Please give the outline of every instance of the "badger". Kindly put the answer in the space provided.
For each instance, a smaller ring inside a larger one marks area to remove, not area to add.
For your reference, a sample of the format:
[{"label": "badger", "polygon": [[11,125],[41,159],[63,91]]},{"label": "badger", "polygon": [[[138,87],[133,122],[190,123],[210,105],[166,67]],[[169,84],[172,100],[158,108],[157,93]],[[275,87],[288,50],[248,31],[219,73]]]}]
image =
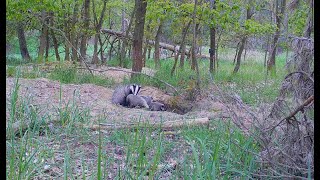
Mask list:
[{"label": "badger", "polygon": [[149,109],[149,106],[146,100],[142,97],[138,95],[130,94],[126,97],[126,102],[129,108],[138,107],[144,107]]},{"label": "badger", "polygon": [[159,102],[153,101],[152,101],[149,106],[149,109],[152,111],[165,111],[166,110],[165,105]]},{"label": "badger", "polygon": [[140,85],[132,84],[130,85],[124,85],[116,87],[116,88],[112,96],[112,103],[117,104],[119,104],[123,106],[127,106],[126,99],[126,97],[130,94],[137,95],[139,92],[141,88],[141,86]]},{"label": "badger", "polygon": [[141,95],[141,97],[145,99],[148,105],[150,106],[150,105],[153,100],[154,99],[150,96],[145,96]]}]

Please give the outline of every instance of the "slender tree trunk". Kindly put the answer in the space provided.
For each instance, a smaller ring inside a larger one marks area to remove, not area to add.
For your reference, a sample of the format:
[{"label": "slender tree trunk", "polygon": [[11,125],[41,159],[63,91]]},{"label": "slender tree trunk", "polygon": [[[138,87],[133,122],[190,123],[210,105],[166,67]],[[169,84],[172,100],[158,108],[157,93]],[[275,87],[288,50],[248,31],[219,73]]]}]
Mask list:
[{"label": "slender tree trunk", "polygon": [[[238,54],[237,55],[237,60],[236,65],[234,69],[233,74],[236,74],[238,71],[240,67],[242,53],[245,47],[246,41],[247,43],[247,37],[248,39],[247,35],[243,35],[245,36],[241,39],[241,42]],[[251,8],[252,0],[249,0],[249,6],[247,7],[246,20],[251,19],[251,18],[253,14],[253,12],[251,12]]]},{"label": "slender tree trunk", "polygon": [[[53,41],[54,49],[57,62],[58,61],[60,61],[60,57],[59,53],[58,48],[59,47],[58,42],[55,36],[55,34],[53,30],[54,29],[50,29],[50,33]],[[52,12],[50,13],[52,17],[50,22],[50,26],[53,27],[54,25],[54,13]]]},{"label": "slender tree trunk", "polygon": [[193,29],[193,34],[192,57],[192,63],[195,68],[197,76],[197,81],[196,85],[199,92],[200,92],[200,76],[198,64],[196,57],[197,38],[197,30],[199,25],[200,24],[196,23],[196,14],[197,4],[197,0],[195,0],[194,4],[193,19],[192,18],[194,28]]},{"label": "slender tree trunk", "polygon": [[89,30],[90,17],[90,13],[89,9],[90,5],[90,0],[84,0],[84,11],[83,20],[84,24],[83,28],[84,32],[81,40],[80,49],[80,53],[82,57],[82,58],[86,58],[87,44],[88,37],[88,33],[85,31]]},{"label": "slender tree trunk", "polygon": [[[276,73],[275,58],[278,44],[278,40],[280,36],[280,30],[283,17],[282,17],[284,13],[286,5],[286,0],[276,0],[277,5],[276,6],[276,24],[277,28],[273,38],[271,50],[268,62],[268,66],[267,68],[269,72],[270,70],[272,75],[276,75]],[[281,5],[281,9],[279,14],[279,10],[278,6]]]},{"label": "slender tree trunk", "polygon": [[46,15],[47,13],[43,10],[41,13],[42,30],[41,32],[40,41],[39,49],[38,54],[38,62],[41,63],[43,62],[43,57],[44,55],[47,42],[46,43],[47,39],[47,26],[45,25],[46,21],[45,22]]},{"label": "slender tree trunk", "polygon": [[117,38],[114,38],[112,42],[110,43],[109,56],[109,62],[111,60],[112,56],[112,52],[115,41],[116,43]]},{"label": "slender tree trunk", "polygon": [[[214,27],[210,27],[210,51],[209,49],[210,57],[210,73],[213,73],[215,71],[216,67],[215,67],[216,65],[215,60],[216,44],[216,29]],[[215,0],[210,0],[210,9],[215,9]]]},{"label": "slender tree trunk", "polygon": [[173,76],[173,74],[176,68],[179,56],[180,53],[181,55],[181,56],[185,54],[185,52],[183,50],[183,45],[185,48],[185,43],[186,35],[191,24],[191,21],[189,21],[187,25],[183,28],[182,33],[182,39],[181,44],[179,48],[179,50],[180,51],[176,52],[174,65],[171,71],[171,76]]},{"label": "slender tree trunk", "polygon": [[180,47],[181,49],[180,53],[181,51],[180,64],[180,68],[183,69],[184,67],[185,53],[186,49],[186,45],[185,41],[186,37],[187,34],[191,24],[191,19],[188,23],[186,28],[185,29],[185,30],[182,35],[182,42]]},{"label": "slender tree trunk", "polygon": [[[136,11],[135,16],[135,24],[133,38],[133,56],[132,71],[137,72],[141,72],[142,68],[142,48],[144,32],[145,16],[146,15],[147,1],[141,0],[135,0]],[[135,76],[133,73],[131,77],[133,77]]]},{"label": "slender tree trunk", "polygon": [[219,68],[219,60],[218,56],[219,50],[219,46],[222,34],[223,31],[222,28],[218,37],[218,40],[216,44],[216,52],[215,61],[217,69]]},{"label": "slender tree trunk", "polygon": [[[129,24],[127,30],[126,28],[125,37],[124,36],[123,41],[121,49],[120,57],[120,61],[119,63],[120,67],[125,67],[125,63],[124,63],[126,55],[126,49],[128,45],[128,39],[129,33],[131,29],[132,23],[134,19],[135,12],[136,6],[135,6],[131,14],[131,16]],[[129,50],[130,52],[130,49]]]},{"label": "slender tree trunk", "polygon": [[145,42],[143,49],[142,61],[143,67],[145,67],[146,61],[147,49],[147,45]]},{"label": "slender tree trunk", "polygon": [[240,42],[238,42],[236,48],[236,52],[234,57],[233,64],[234,65],[236,61],[239,48]]},{"label": "slender tree trunk", "polygon": [[246,41],[246,37],[245,37],[243,38],[242,39],[240,45],[239,51],[237,57],[236,65],[234,69],[233,74],[236,74],[238,71],[240,67],[241,60],[241,56],[244,49],[244,46]]},{"label": "slender tree trunk", "polygon": [[[70,52],[69,33],[68,19],[68,15],[66,12],[64,15],[64,32],[66,36],[65,43],[64,41],[65,49],[65,56],[64,60],[66,61],[70,61]],[[63,3],[62,7],[65,11],[65,6]]]},{"label": "slender tree trunk", "polygon": [[210,57],[210,73],[213,73],[215,70],[216,69],[215,64],[216,64],[215,61],[215,47],[216,49],[215,44],[216,44],[215,39],[215,33],[216,35],[215,29],[216,28],[212,27],[210,29],[210,51],[209,49]]},{"label": "slender tree trunk", "polygon": [[[196,62],[197,64],[196,60],[197,61],[196,57],[197,51],[197,39],[195,39],[194,41],[193,39],[192,47],[191,62],[191,69],[194,70],[196,69]],[[197,30],[199,26],[198,22],[195,26],[195,32],[193,32],[193,38],[197,38]]]},{"label": "slender tree trunk", "polygon": [[73,12],[71,26],[70,41],[75,48],[72,48],[72,59],[74,62],[78,61],[78,56],[77,52],[78,42],[76,39],[76,27],[75,27],[77,20],[78,13],[79,7],[79,2],[76,0],[75,1],[74,10]]},{"label": "slender tree trunk", "polygon": [[162,29],[163,23],[161,20],[155,37],[155,59],[154,57],[155,64],[155,68],[158,69],[159,69],[161,65],[160,62],[160,52],[159,47],[160,47],[159,45],[160,41],[160,37]]},{"label": "slender tree trunk", "polygon": [[18,22],[17,27],[17,33],[19,42],[20,52],[23,59],[27,61],[31,61],[31,56],[30,58],[29,52],[27,46],[26,38],[25,37],[24,26],[22,22]]},{"label": "slender tree trunk", "polygon": [[[105,14],[106,9],[106,5],[107,1],[105,0],[103,2],[103,8],[101,12],[99,20],[96,25],[96,33],[94,39],[94,50],[92,62],[94,64],[98,64],[98,59],[99,61],[98,54],[98,38],[100,31],[101,28],[103,23],[103,19]],[[95,20],[97,21],[96,14],[94,13]],[[93,5],[93,9],[94,7],[94,1],[92,1]]]}]

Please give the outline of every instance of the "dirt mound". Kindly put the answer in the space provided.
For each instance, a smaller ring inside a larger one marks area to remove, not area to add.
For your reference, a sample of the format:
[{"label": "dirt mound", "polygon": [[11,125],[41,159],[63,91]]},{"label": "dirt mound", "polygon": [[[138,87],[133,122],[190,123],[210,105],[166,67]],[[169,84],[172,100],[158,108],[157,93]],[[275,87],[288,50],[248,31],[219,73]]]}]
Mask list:
[{"label": "dirt mound", "polygon": [[[113,91],[113,89],[103,87],[91,84],[84,84],[80,85],[70,84],[61,84],[57,81],[53,81],[43,78],[38,79],[19,79],[19,102],[27,101],[28,104],[38,108],[40,115],[50,114],[54,116],[58,117],[57,108],[61,107],[63,109],[76,107],[81,111],[89,110],[91,118],[90,119],[95,120],[102,115],[106,116],[105,122],[136,121],[155,121],[179,119],[187,118],[188,117],[169,112],[155,112],[142,109],[131,109],[124,107],[115,105],[111,103],[111,98]],[[166,101],[170,96],[166,95],[158,89],[146,86],[142,88],[141,94],[153,96],[157,100]],[[15,78],[7,78],[6,83],[6,99],[9,104],[15,81]],[[9,111],[7,107],[7,115]]]}]

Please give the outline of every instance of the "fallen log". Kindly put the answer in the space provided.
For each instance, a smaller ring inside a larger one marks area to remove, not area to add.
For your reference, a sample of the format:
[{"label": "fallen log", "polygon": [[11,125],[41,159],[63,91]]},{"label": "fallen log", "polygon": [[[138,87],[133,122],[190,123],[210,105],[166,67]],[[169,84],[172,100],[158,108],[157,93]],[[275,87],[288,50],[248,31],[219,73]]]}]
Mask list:
[{"label": "fallen log", "polygon": [[204,118],[202,118],[190,119],[180,120],[166,121],[162,123],[152,123],[154,124],[148,123],[143,123],[137,124],[139,123],[134,123],[122,125],[112,124],[108,124],[100,123],[100,125],[94,124],[96,125],[91,125],[87,126],[83,125],[83,127],[88,128],[92,130],[102,130],[111,130],[128,129],[132,129],[151,128],[157,129],[159,128],[163,130],[167,130],[179,128],[183,127],[202,126],[209,126],[209,122],[210,122],[208,117]]}]

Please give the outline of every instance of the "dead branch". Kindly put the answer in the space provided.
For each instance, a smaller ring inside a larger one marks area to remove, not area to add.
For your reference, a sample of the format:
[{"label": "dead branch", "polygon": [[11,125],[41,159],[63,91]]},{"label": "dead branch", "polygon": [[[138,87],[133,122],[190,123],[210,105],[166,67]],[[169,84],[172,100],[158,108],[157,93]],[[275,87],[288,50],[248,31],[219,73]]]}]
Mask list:
[{"label": "dead branch", "polygon": [[313,95],[309,97],[304,103],[299,106],[292,112],[286,117],[281,120],[281,121],[271,128],[271,132],[284,121],[288,121],[294,117],[299,111],[303,111],[304,107],[310,104],[314,100],[314,96]]},{"label": "dead branch", "polygon": [[155,129],[159,128],[163,130],[167,130],[179,128],[187,126],[187,127],[196,126],[209,126],[209,118],[205,117],[207,118],[198,118],[194,119],[180,120],[166,121],[162,123],[152,123],[154,124],[139,123],[141,124],[135,123],[123,125],[110,124],[106,124],[100,123],[100,125],[92,125],[86,126],[88,125],[82,125],[82,127],[88,128],[94,130],[98,130],[100,127],[100,130],[112,130],[127,129],[131,129],[150,128],[155,128]]}]

